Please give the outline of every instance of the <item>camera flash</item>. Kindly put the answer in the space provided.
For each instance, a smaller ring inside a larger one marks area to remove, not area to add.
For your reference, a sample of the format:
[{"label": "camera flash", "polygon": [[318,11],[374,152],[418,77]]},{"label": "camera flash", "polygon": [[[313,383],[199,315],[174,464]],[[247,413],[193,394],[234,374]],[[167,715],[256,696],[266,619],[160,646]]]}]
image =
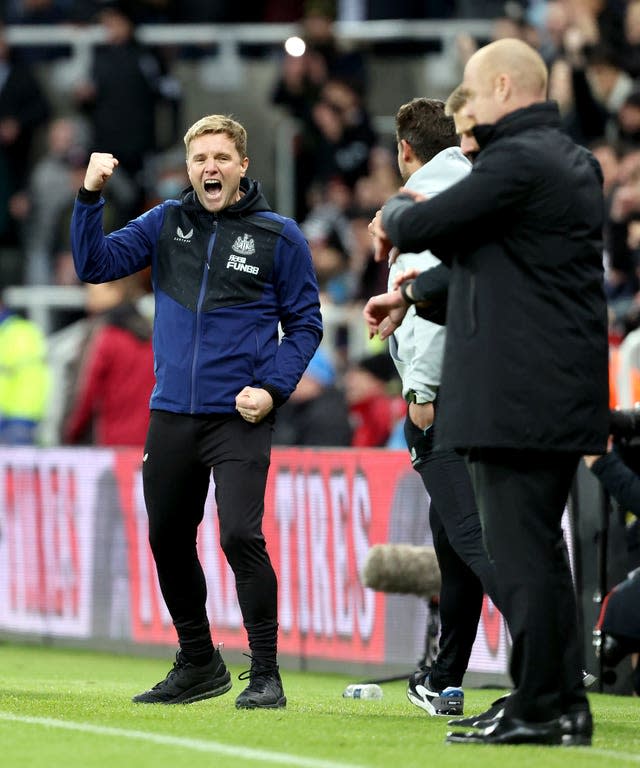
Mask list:
[{"label": "camera flash", "polygon": [[287,39],[284,45],[286,53],[294,57],[299,57],[304,54],[306,49],[306,44],[300,37],[294,36]]}]

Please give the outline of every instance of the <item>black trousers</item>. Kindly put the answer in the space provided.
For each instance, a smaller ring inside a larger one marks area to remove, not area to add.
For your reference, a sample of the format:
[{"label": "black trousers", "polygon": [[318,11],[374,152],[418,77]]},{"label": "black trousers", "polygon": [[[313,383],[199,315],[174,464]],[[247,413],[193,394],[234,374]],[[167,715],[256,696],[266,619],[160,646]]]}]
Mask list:
[{"label": "black trousers", "polygon": [[253,658],[266,664],[275,664],[277,640],[277,581],[267,551],[262,529],[265,490],[271,450],[272,420],[268,419],[256,425],[247,423],[238,415],[194,416],[152,410],[143,463],[143,487],[149,522],[149,538],[163,596],[177,632],[181,649],[193,663],[207,662],[213,649],[206,609],[206,583],[196,546],[197,529],[202,520],[212,467],[220,530],[220,545],[235,576],[237,594]]},{"label": "black trousers", "polygon": [[508,701],[506,715],[534,722],[547,721],[566,712],[589,709],[582,680],[583,656],[577,630],[577,610],[566,545],[561,528],[561,519],[579,458],[572,454],[486,449],[471,452],[469,465],[490,559],[494,563],[498,581],[501,608],[512,638],[511,673],[516,689]]},{"label": "black trousers", "polygon": [[435,550],[441,572],[440,611],[441,627],[439,652],[431,672],[431,685],[438,689],[462,684],[477,631],[485,590],[498,606],[494,568],[490,563],[483,543],[482,530],[469,473],[464,459],[454,451],[435,451],[433,447],[437,418],[425,435],[407,416],[405,423],[405,436],[412,458],[413,467],[420,474],[431,499],[429,518]]}]

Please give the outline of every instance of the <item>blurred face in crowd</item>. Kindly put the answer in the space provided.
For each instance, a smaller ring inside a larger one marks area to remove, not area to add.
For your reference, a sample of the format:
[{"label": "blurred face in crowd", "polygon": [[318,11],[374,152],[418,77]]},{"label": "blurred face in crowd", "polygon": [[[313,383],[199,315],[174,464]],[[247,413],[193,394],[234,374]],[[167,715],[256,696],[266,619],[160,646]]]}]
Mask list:
[{"label": "blurred face in crowd", "polygon": [[617,179],[621,184],[636,183],[640,178],[640,150],[635,150],[625,153],[619,162],[617,172]]},{"label": "blurred face in crowd", "polygon": [[618,121],[622,134],[625,136],[636,138],[640,135],[640,104],[627,102],[622,105],[618,111]]},{"label": "blurred face in crowd", "polygon": [[241,178],[245,175],[249,162],[248,157],[241,157],[232,139],[226,133],[206,133],[194,138],[189,145],[187,161],[187,168],[189,179],[202,206],[209,212],[217,212],[237,202],[241,196],[239,187]]},{"label": "blurred face in crowd", "polygon": [[91,314],[97,314],[108,310],[118,305],[124,298],[122,286],[123,284],[119,281],[111,281],[106,283],[96,284],[87,284],[85,304],[87,311]]},{"label": "blurred face in crowd", "polygon": [[570,24],[569,10],[564,2],[555,0],[549,0],[546,5],[545,11],[544,28],[546,35],[558,45],[561,44],[565,33]]},{"label": "blurred face in crowd", "polygon": [[385,395],[387,393],[386,384],[367,370],[354,365],[347,369],[344,376],[344,389],[347,402],[351,405],[359,403],[373,396]]},{"label": "blurred face in crowd", "polygon": [[114,45],[121,45],[125,43],[132,37],[133,31],[133,24],[127,16],[116,9],[107,8],[100,13],[99,19],[104,29],[108,43]]}]

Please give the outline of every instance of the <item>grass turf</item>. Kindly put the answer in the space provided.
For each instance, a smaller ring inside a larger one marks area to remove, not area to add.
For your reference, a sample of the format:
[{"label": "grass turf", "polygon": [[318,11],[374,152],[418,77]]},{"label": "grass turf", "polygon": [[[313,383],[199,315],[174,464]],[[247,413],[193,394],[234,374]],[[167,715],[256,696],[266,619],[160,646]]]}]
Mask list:
[{"label": "grass turf", "polygon": [[[45,647],[0,645],[0,765],[6,768],[85,768],[112,766],[123,768],[179,768],[281,766],[308,768],[338,768],[436,765],[452,762],[477,768],[514,765],[559,768],[600,766],[606,761],[610,766],[640,765],[639,699],[589,694],[597,725],[593,748],[533,747],[492,747],[445,744],[446,718],[430,717],[407,701],[404,682],[383,684],[384,696],[379,702],[342,699],[341,692],[352,679],[347,676],[282,672],[289,706],[281,711],[236,711],[233,700],[244,684],[236,680],[241,667],[231,667],[235,687],[225,696],[185,706],[133,705],[129,697],[163,678],[171,662]],[[484,710],[502,691],[465,690],[465,713]]]}]

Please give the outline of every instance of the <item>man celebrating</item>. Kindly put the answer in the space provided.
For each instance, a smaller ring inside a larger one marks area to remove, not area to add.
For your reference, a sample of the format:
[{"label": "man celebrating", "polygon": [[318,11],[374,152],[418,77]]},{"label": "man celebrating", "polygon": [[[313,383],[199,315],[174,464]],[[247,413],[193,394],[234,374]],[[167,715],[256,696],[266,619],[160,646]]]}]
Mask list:
[{"label": "man celebrating", "polygon": [[[166,200],[105,238],[102,230],[103,188],[117,168],[118,160],[108,153],[93,153],[72,216],[72,243],[75,267],[82,281],[102,282],[116,279],[151,265],[155,297],[154,350],[156,385],[151,397],[151,418],[143,457],[143,485],[149,520],[149,536],[163,595],[176,629],[180,647],[173,667],[164,680],[132,700],[142,703],[186,703],[223,694],[231,688],[230,675],[212,640],[206,610],[206,583],[195,545],[213,467],[222,548],[235,576],[237,593],[252,656],[248,687],[235,699],[238,708],[279,708],[287,704],[277,664],[277,584],[262,532],[265,487],[270,458],[273,409],[288,399],[322,338],[318,290],[308,246],[295,222],[271,212],[258,183],[247,178],[246,133],[242,125],[223,115],[210,115],[196,122],[185,134],[187,168],[192,187],[178,200]],[[284,336],[279,342],[279,322]]]},{"label": "man celebrating", "polygon": [[[513,641],[511,672],[516,688],[501,708],[501,716],[479,732],[449,734],[449,742],[591,744],[592,721],[582,679],[581,650],[574,593],[561,526],[563,510],[580,455],[605,451],[608,427],[606,307],[602,287],[602,176],[595,158],[561,131],[557,105],[546,101],[547,70],[539,54],[520,40],[503,39],[478,50],[466,64],[463,85],[468,91],[466,113],[476,124],[474,131],[480,150],[469,175],[431,200],[416,202],[406,194],[391,199],[370,226],[379,249],[418,250],[427,247],[452,266],[437,445],[466,452],[489,556],[495,564],[500,601]],[[397,290],[371,299],[364,311],[371,332],[389,335],[411,301],[421,300],[424,277]]]}]

